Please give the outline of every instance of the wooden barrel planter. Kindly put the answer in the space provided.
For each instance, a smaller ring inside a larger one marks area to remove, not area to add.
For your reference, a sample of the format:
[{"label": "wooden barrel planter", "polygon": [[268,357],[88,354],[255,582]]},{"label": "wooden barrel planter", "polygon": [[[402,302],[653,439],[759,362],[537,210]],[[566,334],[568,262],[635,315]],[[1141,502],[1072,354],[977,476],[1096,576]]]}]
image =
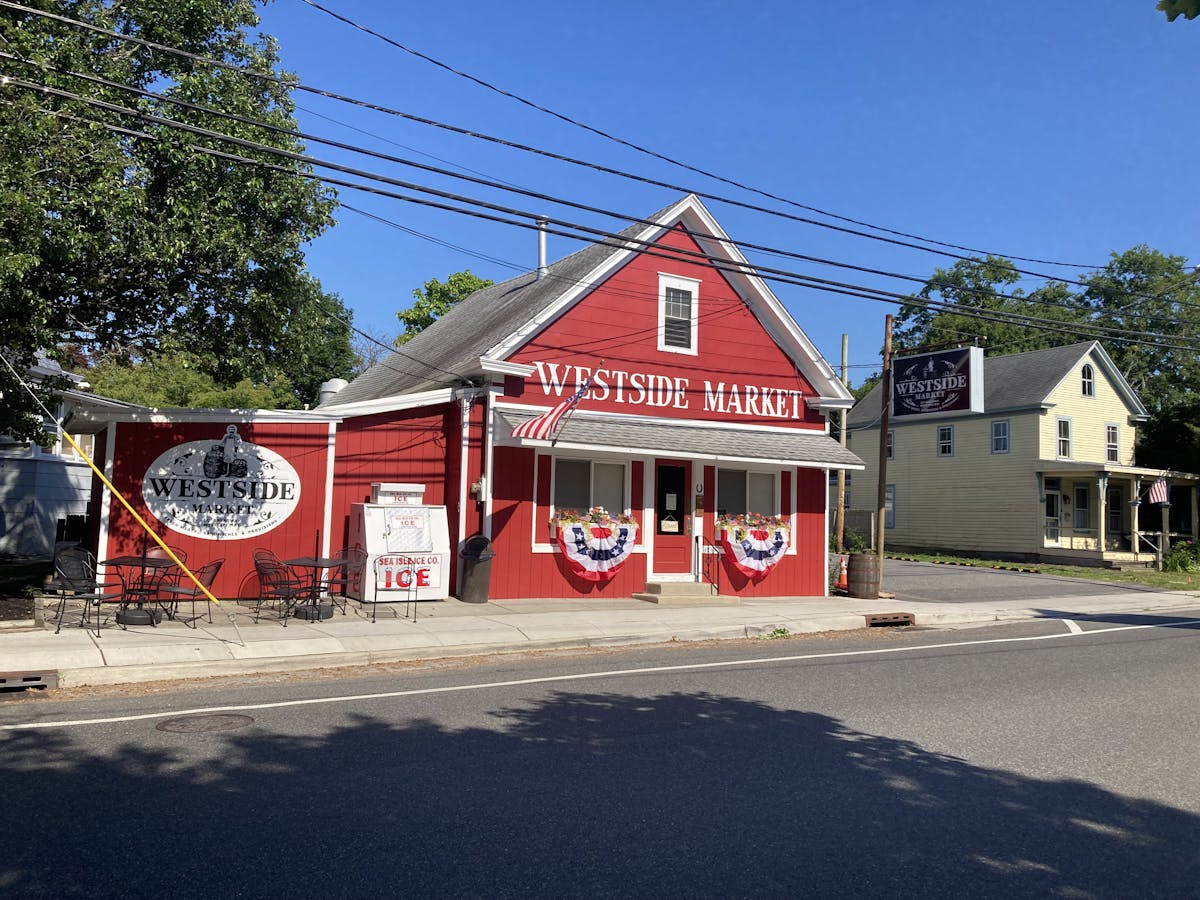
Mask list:
[{"label": "wooden barrel planter", "polygon": [[866,599],[878,599],[881,581],[881,576],[879,560],[875,554],[869,553],[850,554],[847,571],[848,592],[851,597]]}]

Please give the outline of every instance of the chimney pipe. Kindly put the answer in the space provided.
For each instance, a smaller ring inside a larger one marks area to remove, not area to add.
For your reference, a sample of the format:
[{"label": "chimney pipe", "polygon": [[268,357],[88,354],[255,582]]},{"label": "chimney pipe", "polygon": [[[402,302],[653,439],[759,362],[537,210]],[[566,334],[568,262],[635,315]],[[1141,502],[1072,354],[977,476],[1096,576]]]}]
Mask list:
[{"label": "chimney pipe", "polygon": [[548,219],[544,217],[540,217],[536,220],[538,228],[538,257],[537,280],[541,280],[547,274],[546,247],[546,227],[548,223]]}]

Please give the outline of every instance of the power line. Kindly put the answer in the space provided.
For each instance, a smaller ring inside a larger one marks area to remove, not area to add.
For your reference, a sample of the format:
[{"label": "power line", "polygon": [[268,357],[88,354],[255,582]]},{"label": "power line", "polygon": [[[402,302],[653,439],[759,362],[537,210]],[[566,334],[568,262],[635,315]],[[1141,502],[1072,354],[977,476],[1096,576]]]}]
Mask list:
[{"label": "power line", "polygon": [[[0,57],[28,63],[87,81],[130,92],[158,101],[236,121],[276,133],[319,143],[489,187],[625,221],[653,225],[650,220],[492,181],[459,174],[451,171],[313,135],[140,89],[132,86],[27,60],[0,52]],[[733,247],[751,249],[808,262],[924,284],[941,289],[948,287],[982,296],[1040,305],[1059,306],[1044,300],[942,282],[822,258],[752,243],[720,239]],[[213,138],[272,152],[288,152],[177,121],[42,85],[32,85],[35,89],[52,92],[115,112],[148,120],[167,127],[175,127]],[[463,199],[454,195],[358,169],[354,169],[295,153],[291,157],[307,164],[349,173],[413,190]],[[914,298],[913,305],[922,305],[928,301]],[[510,213],[518,212],[505,207],[491,206]],[[14,80],[20,86],[30,88],[29,83]],[[1189,305],[1186,301],[1178,300],[1179,305]],[[758,271],[772,271],[760,266]],[[1085,287],[1084,282],[1071,282]]]},{"label": "power line", "polygon": [[[403,44],[371,28],[331,10],[312,0],[301,1],[335,19],[442,69],[526,106],[620,145],[685,170],[769,199],[831,218],[877,231],[952,249],[978,254],[987,252],[936,240],[876,225],[837,214],[795,201],[691,165],[624,139],[541,105]],[[1005,255],[1009,258],[1032,263],[1080,268],[1095,268],[1084,264],[1066,263],[1040,259]]]},{"label": "power line", "polygon": [[[969,260],[973,257],[855,230],[714,194],[645,177],[454,126],[281,77],[175,48],[129,35],[118,34],[83,21],[39,10],[6,0],[0,0],[0,7],[6,7],[60,22],[114,39],[128,42],[220,68],[349,104],[480,139],[624,178],[715,201],[785,219],[873,240],[962,260]],[[1012,255],[1005,258],[1076,268],[1100,268],[1083,264],[1034,259]],[[1020,269],[1016,269],[1023,274],[1049,281],[1070,281],[1061,277]],[[989,251],[960,247],[970,253],[987,255]],[[814,211],[835,218],[840,218],[819,210]],[[928,243],[940,243],[916,237]],[[856,220],[844,219],[860,225]]]},{"label": "power line", "polygon": [[[913,305],[912,297],[880,289],[831,281],[784,270],[759,267],[718,258],[701,252],[670,248],[662,253],[656,243],[555,219],[546,221],[599,237],[585,237],[562,228],[546,228],[550,233],[577,240],[583,240],[620,247],[642,244],[641,254],[669,259],[693,258],[707,262],[720,272],[755,276],[781,283],[803,286],[841,295],[887,302],[897,305]],[[189,150],[238,163],[252,165],[429,207],[531,230],[540,227],[534,224],[535,214],[415,185],[410,186],[418,191],[481,207],[489,212],[459,207],[438,201],[413,197],[371,186],[330,177],[320,178],[314,174],[194,144],[188,146]],[[922,306],[984,320],[1031,327],[1094,339],[1103,337],[1116,342],[1153,345],[1161,348],[1194,351],[1200,347],[1167,343],[1172,340],[1187,340],[1191,338],[1113,328],[1086,323],[1069,323],[995,310],[980,310],[924,299]],[[224,135],[226,140],[294,161],[313,163],[308,157]],[[165,138],[94,120],[81,120],[71,115],[47,110],[46,112],[97,125],[131,137],[160,141]],[[143,113],[134,113],[141,119],[195,132],[208,131]],[[20,85],[89,102],[78,95],[13,80]],[[317,161],[317,165],[356,174],[357,170]],[[361,173],[386,182],[397,183],[395,179]]]}]

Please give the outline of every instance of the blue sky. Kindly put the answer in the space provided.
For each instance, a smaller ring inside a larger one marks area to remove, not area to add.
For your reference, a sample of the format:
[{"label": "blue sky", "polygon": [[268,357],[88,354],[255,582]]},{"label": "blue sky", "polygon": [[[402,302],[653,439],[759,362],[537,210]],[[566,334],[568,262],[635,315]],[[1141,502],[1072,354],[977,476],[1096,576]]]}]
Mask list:
[{"label": "blue sky", "polygon": [[[1151,0],[1022,0],[973,4],[936,0],[879,3],[758,2],[513,2],[397,3],[390,0],[319,0],[324,6],[479,79],[657,153],[803,205],[897,231],[985,251],[1099,268],[1115,252],[1143,243],[1200,264],[1199,94],[1200,20],[1168,23]],[[513,101],[339,22],[299,0],[276,0],[263,10],[263,30],[278,37],[283,65],[309,85],[680,186],[845,225],[650,158]],[[410,230],[400,230],[342,208],[337,225],[307,249],[310,270],[354,311],[356,325],[389,339],[399,330],[394,315],[426,280],[466,269],[499,282],[536,265],[536,236],[521,229],[343,189],[341,200]],[[614,219],[310,145],[313,155],[459,194],[612,231],[673,201],[680,193],[579,168],[301,92],[298,116],[303,131],[616,212],[626,218]],[[923,278],[954,259],[705,200],[733,240]],[[823,354],[837,366],[843,332],[848,333],[853,383],[877,368],[887,304],[773,283],[772,288]],[[903,293],[917,288],[911,282],[746,251],[754,263]],[[1084,269],[1022,262],[1037,273],[1074,278]],[[556,260],[583,245],[551,236],[548,255]]]}]

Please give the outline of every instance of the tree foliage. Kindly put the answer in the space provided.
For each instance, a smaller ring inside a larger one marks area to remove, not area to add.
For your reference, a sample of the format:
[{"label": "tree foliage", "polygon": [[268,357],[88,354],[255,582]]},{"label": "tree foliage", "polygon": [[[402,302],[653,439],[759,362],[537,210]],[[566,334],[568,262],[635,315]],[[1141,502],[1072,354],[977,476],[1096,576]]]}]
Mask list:
[{"label": "tree foliage", "polygon": [[439,282],[437,277],[427,281],[422,289],[415,289],[412,294],[416,302],[408,309],[397,313],[397,317],[405,330],[396,340],[397,346],[406,343],[448,311],[453,306],[474,292],[494,284],[492,280],[477,277],[468,270],[448,275],[445,283]]},{"label": "tree foliage", "polygon": [[1185,267],[1186,260],[1141,245],[1113,255],[1106,267],[1078,278],[1079,285],[1052,281],[1027,293],[1017,286],[1022,277],[1010,261],[999,257],[960,260],[948,270],[938,270],[902,308],[893,344],[898,351],[950,344],[982,344],[990,355],[1001,355],[1064,345],[1090,339],[1099,340],[1153,415],[1144,430],[1146,451],[1139,445],[1139,463],[1195,471],[1198,458],[1184,439],[1200,427],[1200,407],[1190,400],[1200,393],[1200,276]]},{"label": "tree foliage", "polygon": [[[55,355],[65,343],[135,362],[154,359],[170,341],[183,342],[217,385],[291,383],[298,401],[312,400],[322,379],[348,373],[354,361],[344,306],[306,273],[302,248],[332,223],[333,195],[298,166],[263,151],[246,150],[77,99],[30,89],[33,84],[234,135],[295,153],[303,149],[295,138],[170,103],[167,98],[184,100],[283,128],[295,128],[289,87],[121,41],[115,35],[127,34],[260,71],[274,71],[278,62],[274,40],[249,34],[258,21],[252,0],[56,0],[41,0],[32,4],[103,28],[100,34],[23,12],[0,9],[0,47],[20,60],[5,64],[13,79],[0,90],[0,345],[20,371],[39,349]],[[28,435],[41,421],[4,370],[0,431]],[[264,166],[207,155],[202,148],[215,148],[263,162]],[[80,72],[112,83],[85,81]],[[125,87],[155,92],[141,97]]]},{"label": "tree foliage", "polygon": [[1164,13],[1169,21],[1173,21],[1181,15],[1187,19],[1194,19],[1200,16],[1200,0],[1159,0],[1156,8]]}]

